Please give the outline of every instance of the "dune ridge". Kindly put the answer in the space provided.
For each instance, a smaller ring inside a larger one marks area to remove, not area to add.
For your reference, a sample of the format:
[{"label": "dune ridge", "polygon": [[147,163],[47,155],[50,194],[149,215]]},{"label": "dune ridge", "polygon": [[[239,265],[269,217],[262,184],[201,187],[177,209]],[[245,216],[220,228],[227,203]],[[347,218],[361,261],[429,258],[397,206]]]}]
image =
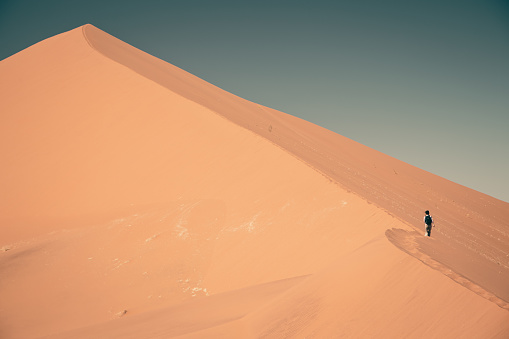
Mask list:
[{"label": "dune ridge", "polygon": [[[244,100],[139,50],[88,24],[44,41],[0,62],[1,94],[0,155],[8,166],[0,168],[0,182],[6,195],[0,198],[1,225],[0,280],[0,335],[7,338],[110,337],[336,337],[382,336],[503,337],[508,336],[509,226],[503,218],[508,215],[508,204],[421,170],[327,130],[287,114]],[[438,223],[430,239],[420,238],[422,210],[429,207]]]},{"label": "dune ridge", "polygon": [[[495,294],[500,298],[509,301],[509,289],[505,282],[509,280],[509,257],[507,251],[509,247],[509,222],[505,219],[509,213],[509,204],[419,169],[322,128],[292,116],[250,102],[235,96],[165,62],[136,49],[90,25],[85,25],[82,32],[92,47],[104,55],[169,89],[208,108],[231,121],[263,137],[289,152],[341,186],[376,204],[395,216],[420,229],[422,209],[431,209],[440,227],[439,231],[454,247],[480,258],[472,265],[450,260],[450,255],[435,255],[436,260]],[[142,65],[137,60],[145,60]]]}]

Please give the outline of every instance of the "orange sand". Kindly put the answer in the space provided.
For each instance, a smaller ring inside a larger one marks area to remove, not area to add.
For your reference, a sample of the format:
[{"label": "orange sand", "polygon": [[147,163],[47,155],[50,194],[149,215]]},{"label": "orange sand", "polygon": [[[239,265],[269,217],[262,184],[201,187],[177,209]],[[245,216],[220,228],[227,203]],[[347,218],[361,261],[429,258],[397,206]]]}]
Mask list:
[{"label": "orange sand", "polygon": [[[236,97],[178,68],[138,50],[88,24],[46,40],[0,62],[0,224],[0,338],[234,338],[438,337],[509,338],[509,204],[420,170],[311,123]],[[423,210],[430,209],[437,223],[430,238],[424,238]]]}]

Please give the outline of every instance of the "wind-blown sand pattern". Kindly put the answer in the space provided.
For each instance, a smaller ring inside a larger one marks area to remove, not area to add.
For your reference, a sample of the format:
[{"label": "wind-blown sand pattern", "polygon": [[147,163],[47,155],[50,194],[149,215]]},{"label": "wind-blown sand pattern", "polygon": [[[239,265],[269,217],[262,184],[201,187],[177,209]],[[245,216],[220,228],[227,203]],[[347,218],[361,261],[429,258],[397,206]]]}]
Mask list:
[{"label": "wind-blown sand pattern", "polygon": [[[88,24],[41,42],[0,62],[0,223],[0,338],[316,338],[367,337],[508,338],[509,332],[509,204],[424,171],[303,120],[245,100],[220,89],[176,67],[143,52]],[[423,210],[429,209],[436,222],[431,238],[424,238]]]}]

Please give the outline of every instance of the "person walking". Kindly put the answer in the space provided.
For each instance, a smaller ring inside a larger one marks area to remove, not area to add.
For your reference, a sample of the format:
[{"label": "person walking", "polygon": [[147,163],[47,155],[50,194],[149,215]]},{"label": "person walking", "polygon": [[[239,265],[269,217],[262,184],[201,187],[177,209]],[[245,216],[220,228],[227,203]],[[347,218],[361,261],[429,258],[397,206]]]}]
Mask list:
[{"label": "person walking", "polygon": [[424,218],[425,228],[426,231],[425,236],[431,237],[430,236],[432,227],[435,227],[433,219],[430,214],[429,210],[427,210],[426,209]]}]

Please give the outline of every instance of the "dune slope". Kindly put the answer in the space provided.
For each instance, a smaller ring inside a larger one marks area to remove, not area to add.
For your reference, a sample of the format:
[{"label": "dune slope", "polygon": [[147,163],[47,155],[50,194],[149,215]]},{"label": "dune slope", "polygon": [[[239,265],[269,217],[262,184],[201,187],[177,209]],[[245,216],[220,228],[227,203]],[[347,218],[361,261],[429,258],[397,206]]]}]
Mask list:
[{"label": "dune slope", "polygon": [[[509,213],[509,204],[437,177],[308,122],[239,98],[127,44],[88,24],[44,41],[0,62],[0,156],[5,166],[0,166],[0,277],[0,334],[1,338],[78,337],[299,337],[419,336],[453,337],[464,336],[503,337],[509,335],[509,226],[505,218]],[[430,240],[420,236],[422,211],[429,207],[438,223]]]},{"label": "dune slope", "polygon": [[136,49],[88,24],[83,29],[90,45],[106,56],[182,96],[202,105],[223,116],[229,120],[258,134],[278,145],[339,184],[383,208],[404,221],[421,229],[423,210],[429,208],[440,226],[438,231],[446,246],[452,247],[470,257],[467,263],[456,260],[447,254],[443,255],[435,253],[437,260],[454,270],[490,290],[505,301],[509,301],[509,267],[509,220],[509,204],[414,167],[315,125],[283,113],[249,102],[224,91],[165,62]]}]

